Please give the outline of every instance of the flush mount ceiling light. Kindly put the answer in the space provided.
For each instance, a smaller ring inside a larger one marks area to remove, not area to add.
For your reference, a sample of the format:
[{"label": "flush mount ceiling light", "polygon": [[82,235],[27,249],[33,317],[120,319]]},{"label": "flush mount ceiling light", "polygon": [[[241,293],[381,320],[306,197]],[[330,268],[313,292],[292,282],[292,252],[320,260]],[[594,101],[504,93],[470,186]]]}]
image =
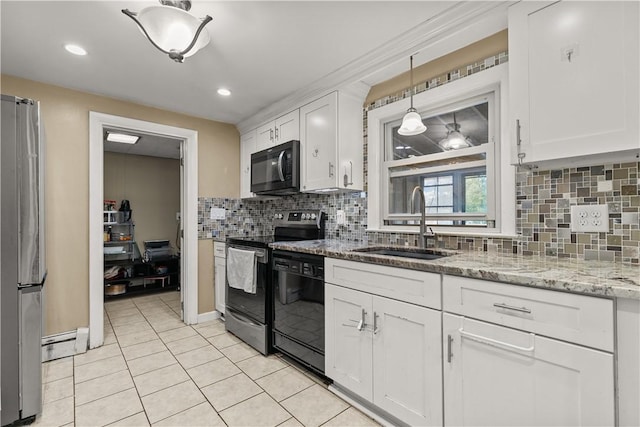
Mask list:
[{"label": "flush mount ceiling light", "polygon": [[87,51],[83,48],[77,45],[71,44],[67,44],[64,46],[67,51],[75,55],[82,56],[83,56],[87,55]]},{"label": "flush mount ceiling light", "polygon": [[229,96],[231,95],[231,91],[225,88],[219,88],[217,91],[218,94],[222,96]]},{"label": "flush mount ceiling light", "polygon": [[448,132],[446,137],[437,143],[445,150],[455,150],[469,147],[472,145],[468,137],[464,136],[460,131],[460,125],[456,121],[455,111],[453,115],[454,122],[446,125]]},{"label": "flush mount ceiling light", "polygon": [[201,20],[188,13],[191,7],[191,0],[160,0],[161,6],[152,6],[142,9],[138,14],[123,8],[122,12],[136,22],[142,32],[155,47],[175,61],[182,63],[185,57],[189,57],[208,44],[210,40],[208,32],[204,27],[213,19],[208,15]]},{"label": "flush mount ceiling light", "polygon": [[140,136],[132,135],[128,134],[118,133],[107,132],[107,141],[112,142],[130,144],[136,144],[140,138]]},{"label": "flush mount ceiling light", "polygon": [[423,123],[421,118],[417,111],[413,106],[413,94],[414,90],[413,79],[413,56],[410,56],[410,88],[411,92],[410,97],[410,106],[403,118],[401,126],[398,130],[398,134],[405,136],[410,136],[417,135],[426,131],[426,127]]}]

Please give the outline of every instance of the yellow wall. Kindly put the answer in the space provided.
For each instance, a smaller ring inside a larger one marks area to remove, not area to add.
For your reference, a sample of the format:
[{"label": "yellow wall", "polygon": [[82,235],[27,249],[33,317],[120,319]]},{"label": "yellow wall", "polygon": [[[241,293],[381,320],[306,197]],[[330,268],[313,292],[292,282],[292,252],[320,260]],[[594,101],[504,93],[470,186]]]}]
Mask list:
[{"label": "yellow wall", "polygon": [[174,159],[104,152],[104,199],[115,200],[118,208],[121,201],[125,199],[130,201],[135,228],[135,238],[140,252],[144,251],[144,240],[169,240],[172,246],[177,249],[175,243],[177,228],[176,213],[180,211],[180,165],[178,159]]},{"label": "yellow wall", "polygon": [[[414,68],[414,84],[421,82],[427,81],[440,76],[446,76],[446,73],[459,67],[474,63],[491,56],[508,50],[508,35],[506,29],[495,34],[464,47],[427,63]],[[371,87],[365,102],[365,106],[383,97],[395,94],[404,90],[410,86],[410,79],[409,70],[386,81]],[[407,57],[407,69],[409,64]]]},{"label": "yellow wall", "polygon": [[[1,75],[0,90],[4,94],[29,98],[40,101],[46,136],[45,173],[46,244],[48,273],[45,308],[45,335],[63,332],[87,326],[89,322],[88,219],[89,185],[89,112],[93,111],[196,130],[198,134],[199,169],[199,197],[239,197],[239,136],[235,126],[105,97],[72,90],[6,75]],[[199,303],[199,312],[213,311],[213,268],[204,268],[199,268],[198,298],[206,303]],[[213,264],[213,256],[198,254],[199,263]]]}]

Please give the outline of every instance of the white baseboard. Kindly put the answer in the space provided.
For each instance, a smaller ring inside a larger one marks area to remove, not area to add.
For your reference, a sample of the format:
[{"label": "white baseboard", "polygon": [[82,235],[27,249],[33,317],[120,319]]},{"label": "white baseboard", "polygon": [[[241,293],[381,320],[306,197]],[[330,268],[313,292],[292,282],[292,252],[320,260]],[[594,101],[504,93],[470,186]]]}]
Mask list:
[{"label": "white baseboard", "polygon": [[214,311],[198,314],[198,323],[202,323],[218,319],[222,317],[222,315],[219,311],[215,310]]},{"label": "white baseboard", "polygon": [[89,328],[79,328],[75,331],[73,331],[47,336],[42,338],[42,361],[44,362],[87,352],[88,336]]}]

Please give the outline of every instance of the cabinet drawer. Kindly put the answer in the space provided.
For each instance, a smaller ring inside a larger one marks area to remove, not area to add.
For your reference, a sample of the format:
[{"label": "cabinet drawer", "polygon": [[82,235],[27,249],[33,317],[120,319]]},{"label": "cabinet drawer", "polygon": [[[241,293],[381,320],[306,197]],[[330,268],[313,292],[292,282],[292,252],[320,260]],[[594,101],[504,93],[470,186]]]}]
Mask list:
[{"label": "cabinet drawer", "polygon": [[219,257],[226,258],[226,250],[225,252],[226,244],[222,242],[220,242],[214,241],[214,257]]},{"label": "cabinet drawer", "polygon": [[613,301],[606,299],[486,281],[445,275],[443,279],[443,306],[445,311],[543,335],[612,352],[614,332],[613,327]]},{"label": "cabinet drawer", "polygon": [[441,294],[440,290],[441,278],[440,274],[431,273],[399,268],[329,258],[325,258],[325,282],[390,298],[437,309],[441,308]]}]

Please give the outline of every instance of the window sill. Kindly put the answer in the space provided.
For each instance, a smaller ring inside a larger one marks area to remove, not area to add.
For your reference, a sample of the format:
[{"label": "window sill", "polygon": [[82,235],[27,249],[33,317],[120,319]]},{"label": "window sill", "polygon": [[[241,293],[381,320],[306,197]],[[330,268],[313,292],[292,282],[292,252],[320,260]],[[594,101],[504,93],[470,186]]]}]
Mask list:
[{"label": "window sill", "polygon": [[[505,239],[517,239],[522,237],[513,233],[504,233],[500,231],[476,231],[460,230],[453,231],[449,230],[445,231],[438,230],[437,228],[433,227],[434,232],[438,235],[443,236],[479,237],[491,237]],[[419,232],[414,229],[400,229],[378,228],[367,228],[366,232],[373,232],[395,234],[419,234]]]}]

